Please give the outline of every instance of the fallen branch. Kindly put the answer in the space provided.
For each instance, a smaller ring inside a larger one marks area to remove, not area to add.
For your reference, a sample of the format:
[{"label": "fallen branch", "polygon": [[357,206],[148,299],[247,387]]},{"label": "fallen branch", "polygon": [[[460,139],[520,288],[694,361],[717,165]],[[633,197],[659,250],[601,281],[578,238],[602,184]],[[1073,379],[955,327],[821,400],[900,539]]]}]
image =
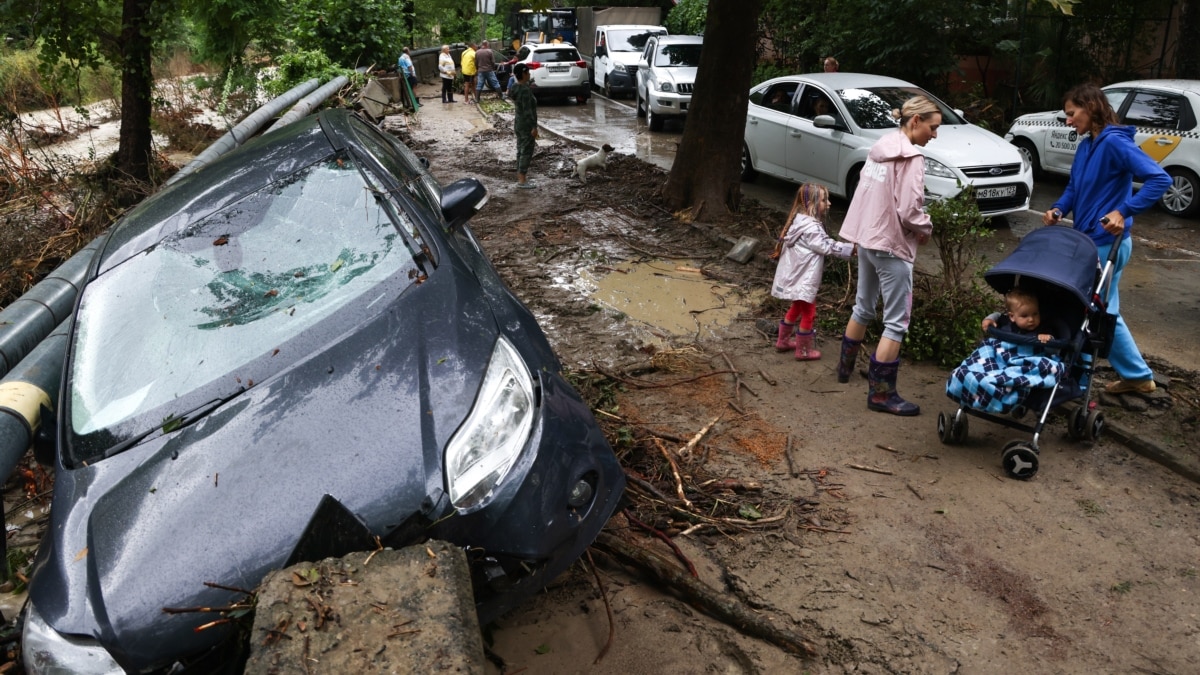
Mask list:
[{"label": "fallen branch", "polygon": [[659,439],[655,438],[655,444],[663,455],[669,461],[675,481],[678,498],[690,509],[694,508],[692,502],[688,500],[683,491],[682,481],[679,469],[677,463],[668,450]]},{"label": "fallen branch", "polygon": [[790,653],[811,656],[819,654],[816,646],[806,637],[774,626],[745,608],[736,599],[730,598],[698,579],[693,578],[652,551],[634,546],[607,532],[601,532],[593,546],[623,561],[649,573],[658,581],[681,593],[690,603],[714,617],[750,636],[765,640]]},{"label": "fallen branch", "polygon": [[749,393],[757,398],[758,394],[741,379],[741,374],[732,363],[727,354],[721,351],[721,355],[729,367],[729,371],[734,375],[735,381],[735,397],[738,403],[741,403],[740,392],[744,387]]},{"label": "fallen branch", "polygon": [[657,537],[669,546],[675,555],[686,567],[690,575],[695,578],[699,578],[698,572],[693,564],[676,544],[663,532],[644,523],[637,518],[627,509],[623,512],[627,519],[634,524]]},{"label": "fallen branch", "polygon": [[679,450],[680,456],[686,459],[694,449],[697,444],[712,427],[720,420],[722,415],[719,414],[689,440],[687,444]]},{"label": "fallen branch", "polygon": [[768,376],[766,372],[759,368],[758,373],[763,380],[767,383],[772,386],[776,386],[777,382],[773,379]]},{"label": "fallen branch", "polygon": [[850,463],[845,466],[853,469],[880,474],[889,475],[894,475],[892,471],[868,466]]},{"label": "fallen branch", "polygon": [[601,597],[603,598],[608,620],[609,631],[606,642],[594,661],[594,665],[600,662],[610,648],[613,642],[615,631],[615,627],[612,609],[604,585],[592,558],[590,550],[586,550],[589,566],[593,574],[599,588]]},{"label": "fallen branch", "polygon": [[798,462],[794,456],[793,439],[790,433],[787,437],[785,445],[785,456],[791,476],[795,478],[799,477],[800,471]]},{"label": "fallen branch", "polygon": [[599,367],[597,364],[593,363],[593,369],[605,376],[631,386],[646,389],[666,388],[692,382],[709,377],[736,372],[726,370],[712,371],[693,377],[666,383],[651,383],[628,379],[606,371]]}]

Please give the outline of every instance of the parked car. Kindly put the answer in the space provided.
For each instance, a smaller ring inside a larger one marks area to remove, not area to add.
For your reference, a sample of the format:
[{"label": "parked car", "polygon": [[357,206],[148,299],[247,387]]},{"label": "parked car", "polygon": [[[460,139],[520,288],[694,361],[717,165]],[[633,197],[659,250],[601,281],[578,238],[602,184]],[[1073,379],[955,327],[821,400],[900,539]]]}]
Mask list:
[{"label": "parked car", "polygon": [[[1159,202],[1163,209],[1175,216],[1193,216],[1200,212],[1200,94],[1200,80],[1141,80],[1113,84],[1102,88],[1121,124],[1135,126],[1135,140],[1147,154],[1160,164],[1172,178],[1173,184]],[[1061,110],[1022,115],[1015,120],[1005,137],[1020,149],[1035,169],[1068,176],[1079,141],[1076,132],[1065,124],[1065,114]]]},{"label": "parked car", "polygon": [[[628,24],[596,25],[594,35],[594,53],[591,57],[593,85],[604,92],[605,96],[612,99],[622,95],[636,95],[638,62],[650,37],[668,34],[667,29],[661,26]],[[644,14],[662,10],[639,8],[636,12]]]},{"label": "parked car", "polygon": [[22,641],[28,673],[211,672],[227,665],[237,629],[227,624],[198,629],[221,616],[210,612],[164,613],[164,608],[224,607],[241,598],[271,570],[378,546],[401,547],[435,537],[463,546],[471,563],[479,619],[489,621],[545,585],[581,555],[616,508],[625,478],[590,410],[560,373],[560,365],[533,316],[503,283],[465,223],[488,201],[484,186],[472,177],[441,187],[406,147],[347,110],[327,110],[251,141],[144,202],[118,223],[94,257],[74,316],[60,401],[34,451],[56,469],[52,514],[32,575]]},{"label": "parked car", "polygon": [[926,158],[925,183],[927,194],[937,199],[956,195],[964,185],[973,185],[980,211],[991,217],[1027,209],[1033,184],[1032,170],[1023,156],[997,135],[967,122],[961,114],[928,92],[900,79],[864,74],[834,72],[780,77],[764,82],[751,90],[747,115],[742,167],[745,179],[760,171],[795,183],[814,182],[827,186],[832,194],[849,199],[854,191],[871,146],[878,138],[899,126],[891,111],[916,94],[925,95],[941,109],[943,119],[936,138],[920,149]]},{"label": "parked car", "polygon": [[638,64],[637,73],[637,116],[646,117],[650,130],[660,132],[666,119],[671,118],[681,119],[686,116],[692,95],[703,40],[702,36],[680,36],[660,35],[649,38]]},{"label": "parked car", "polygon": [[591,90],[587,66],[580,56],[578,50],[571,44],[563,42],[541,44],[527,43],[520,48],[515,57],[517,63],[525,63],[530,69],[531,77],[530,82],[533,92],[538,99],[557,97],[574,97],[579,104],[585,103],[591,97]]}]

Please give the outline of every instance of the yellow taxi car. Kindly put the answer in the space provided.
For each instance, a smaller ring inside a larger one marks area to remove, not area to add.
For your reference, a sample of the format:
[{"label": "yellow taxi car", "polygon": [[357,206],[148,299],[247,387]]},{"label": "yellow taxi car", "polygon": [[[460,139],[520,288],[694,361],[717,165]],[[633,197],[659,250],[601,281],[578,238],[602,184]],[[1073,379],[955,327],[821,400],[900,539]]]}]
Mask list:
[{"label": "yellow taxi car", "polygon": [[[1163,209],[1175,216],[1193,216],[1200,212],[1200,177],[1200,125],[1197,115],[1200,110],[1200,80],[1136,80],[1107,85],[1103,90],[1122,124],[1136,127],[1136,143],[1166,170],[1174,182],[1159,202]],[[1068,175],[1080,139],[1074,129],[1066,125],[1063,110],[1022,115],[1015,120],[1005,137],[1025,155],[1036,172],[1044,171]]]}]

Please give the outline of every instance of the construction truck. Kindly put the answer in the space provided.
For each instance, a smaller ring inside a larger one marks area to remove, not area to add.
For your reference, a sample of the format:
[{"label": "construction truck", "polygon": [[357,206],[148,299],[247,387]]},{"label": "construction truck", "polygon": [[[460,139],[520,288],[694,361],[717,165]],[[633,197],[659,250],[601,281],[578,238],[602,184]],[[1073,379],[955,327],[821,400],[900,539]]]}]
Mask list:
[{"label": "construction truck", "polygon": [[553,8],[536,12],[530,9],[523,9],[514,3],[511,9],[505,32],[507,43],[503,48],[514,53],[527,43],[544,43],[556,41],[574,44],[577,38],[576,8]]}]

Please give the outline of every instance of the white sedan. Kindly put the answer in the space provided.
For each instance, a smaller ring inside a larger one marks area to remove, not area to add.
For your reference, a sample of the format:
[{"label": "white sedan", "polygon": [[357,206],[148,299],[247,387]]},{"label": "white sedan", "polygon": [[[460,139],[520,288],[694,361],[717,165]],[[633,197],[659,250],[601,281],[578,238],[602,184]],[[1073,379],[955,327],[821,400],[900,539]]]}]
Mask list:
[{"label": "white sedan", "polygon": [[[1200,178],[1200,126],[1196,117],[1200,112],[1200,80],[1140,80],[1113,84],[1102,88],[1122,124],[1135,126],[1135,142],[1167,171],[1174,182],[1159,202],[1163,209],[1175,216],[1193,216],[1200,212]],[[1065,114],[1061,110],[1023,115],[1015,120],[1006,137],[1027,156],[1034,169],[1069,175],[1079,140],[1075,130],[1065,125]]]},{"label": "white sedan", "polygon": [[997,135],[967,122],[961,114],[915,85],[892,77],[837,72],[787,76],[768,80],[752,89],[747,113],[742,168],[746,180],[761,172],[797,183],[814,182],[827,186],[832,194],[849,199],[854,193],[861,169],[875,140],[899,126],[890,113],[913,95],[924,95],[940,107],[943,119],[936,138],[920,149],[926,157],[925,193],[933,199],[956,196],[965,185],[973,185],[980,210],[985,216],[998,216],[1027,209],[1033,185],[1032,167],[1023,155]]}]

